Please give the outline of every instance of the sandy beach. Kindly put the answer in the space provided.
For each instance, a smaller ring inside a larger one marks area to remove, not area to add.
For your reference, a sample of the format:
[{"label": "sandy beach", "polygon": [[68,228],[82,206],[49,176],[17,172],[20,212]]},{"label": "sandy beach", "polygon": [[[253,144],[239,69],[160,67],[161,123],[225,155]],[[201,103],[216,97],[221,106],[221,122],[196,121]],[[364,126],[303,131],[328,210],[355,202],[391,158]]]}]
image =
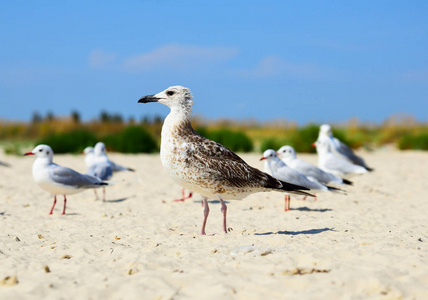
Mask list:
[{"label": "sandy beach", "polygon": [[[376,171],[351,178],[355,186],[346,187],[348,194],[319,193],[317,202],[291,197],[291,211],[284,212],[284,194],[275,192],[255,194],[241,201],[227,201],[229,234],[221,233],[221,213],[218,201],[211,201],[207,229],[208,236],[199,235],[202,217],[199,194],[183,203],[172,201],[181,196],[181,189],[165,174],[158,155],[127,155],[109,153],[110,159],[122,165],[134,168],[136,172],[117,173],[113,179],[115,184],[107,189],[107,202],[96,200],[92,190],[69,196],[66,215],[60,215],[64,199],[60,195],[53,215],[48,215],[54,198],[35,184],[30,171],[35,158],[0,155],[0,160],[9,163],[11,167],[0,167],[0,299],[428,299],[428,203],[427,199],[428,153],[412,151],[401,152],[391,149],[383,149],[373,152],[359,152]],[[86,173],[83,157],[75,155],[54,155],[54,162]],[[262,169],[261,154],[241,154],[249,164]],[[299,158],[316,164],[316,155],[300,154]]]}]

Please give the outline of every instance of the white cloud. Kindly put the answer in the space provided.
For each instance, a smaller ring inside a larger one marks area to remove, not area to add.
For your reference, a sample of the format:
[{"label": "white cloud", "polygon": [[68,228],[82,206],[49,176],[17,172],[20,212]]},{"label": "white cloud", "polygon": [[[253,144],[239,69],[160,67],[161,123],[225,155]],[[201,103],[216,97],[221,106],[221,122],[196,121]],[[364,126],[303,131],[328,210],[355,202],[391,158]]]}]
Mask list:
[{"label": "white cloud", "polygon": [[192,70],[201,66],[214,65],[220,62],[226,61],[234,57],[238,54],[238,50],[236,48],[228,47],[213,47],[193,46],[173,44],[160,47],[152,51],[131,57],[124,60],[122,64],[122,68],[127,71],[146,71],[161,68],[188,70]]},{"label": "white cloud", "polygon": [[277,55],[270,55],[262,58],[258,64],[252,68],[237,70],[234,72],[237,74],[244,77],[257,78],[265,78],[277,76],[285,76],[293,78],[314,79],[321,79],[327,75],[332,73],[331,70],[324,70],[319,66],[315,64],[311,63],[296,63],[288,61]]},{"label": "white cloud", "polygon": [[108,66],[108,64],[116,60],[117,56],[116,54],[112,53],[107,53],[100,49],[99,49],[92,51],[89,56],[89,65],[94,68],[100,68]]}]

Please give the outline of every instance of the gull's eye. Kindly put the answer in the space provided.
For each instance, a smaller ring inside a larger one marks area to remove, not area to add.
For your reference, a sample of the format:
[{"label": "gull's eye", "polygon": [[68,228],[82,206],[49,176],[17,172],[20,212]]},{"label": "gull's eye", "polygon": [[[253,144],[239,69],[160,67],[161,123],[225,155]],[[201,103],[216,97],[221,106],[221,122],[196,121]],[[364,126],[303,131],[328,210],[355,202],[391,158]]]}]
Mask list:
[{"label": "gull's eye", "polygon": [[173,91],[167,91],[167,95],[170,96],[174,95],[175,92]]},{"label": "gull's eye", "polygon": [[39,149],[39,152],[42,152],[43,150],[44,149]]}]

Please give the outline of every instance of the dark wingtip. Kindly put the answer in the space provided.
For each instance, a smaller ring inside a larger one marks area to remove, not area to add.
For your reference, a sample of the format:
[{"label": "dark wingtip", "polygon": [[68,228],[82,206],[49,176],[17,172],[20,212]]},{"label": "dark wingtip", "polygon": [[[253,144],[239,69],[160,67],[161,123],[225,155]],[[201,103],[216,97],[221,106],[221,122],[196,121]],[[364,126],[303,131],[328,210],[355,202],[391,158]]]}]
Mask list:
[{"label": "dark wingtip", "polygon": [[345,184],[349,185],[353,185],[353,182],[346,179],[345,180],[344,178],[342,182]]},{"label": "dark wingtip", "polygon": [[374,168],[366,167],[366,169],[370,172],[374,171]]},{"label": "dark wingtip", "polygon": [[341,192],[346,193],[346,191],[339,188],[334,187],[330,186],[327,186],[328,190],[334,192]]}]

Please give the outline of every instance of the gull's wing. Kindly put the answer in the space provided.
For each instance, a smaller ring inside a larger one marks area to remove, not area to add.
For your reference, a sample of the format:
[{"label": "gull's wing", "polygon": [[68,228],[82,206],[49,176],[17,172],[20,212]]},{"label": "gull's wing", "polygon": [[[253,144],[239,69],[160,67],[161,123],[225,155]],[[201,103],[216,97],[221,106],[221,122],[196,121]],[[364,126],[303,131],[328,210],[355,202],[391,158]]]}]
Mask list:
[{"label": "gull's wing", "polygon": [[336,157],[332,155],[331,155],[325,160],[324,165],[325,168],[338,171],[346,174],[355,173],[360,173],[364,172],[362,169],[366,170],[363,167],[353,164],[345,160]]},{"label": "gull's wing", "polygon": [[345,144],[336,138],[332,138],[334,139],[335,150],[338,152],[352,163],[364,167],[366,167],[364,160],[360,157],[355,154],[351,148],[350,148]]},{"label": "gull's wing", "polygon": [[108,180],[112,177],[113,173],[113,171],[111,167],[108,163],[95,163],[89,168],[87,174],[93,176],[100,178],[102,180]]},{"label": "gull's wing", "polygon": [[326,183],[330,182],[331,178],[330,179],[330,174],[325,172],[316,166],[306,162],[299,159],[295,159],[291,165],[290,163],[290,166],[299,172],[308,177],[311,177],[322,183]]},{"label": "gull's wing", "polygon": [[69,168],[60,166],[53,163],[50,167],[49,174],[52,180],[57,183],[78,188],[91,188],[98,187],[102,185],[106,185],[106,183],[103,183],[100,179],[93,176],[82,174],[75,171]]},{"label": "gull's wing", "polygon": [[309,194],[298,190],[308,190],[306,187],[283,183],[271,176],[249,165],[232,151],[220,144],[205,138],[199,135],[193,135],[192,140],[187,142],[183,155],[186,159],[185,161],[190,173],[192,170],[197,170],[196,172],[201,175],[201,179],[209,184],[213,180],[221,182],[232,187],[243,188],[264,188],[279,189],[300,194]]}]

